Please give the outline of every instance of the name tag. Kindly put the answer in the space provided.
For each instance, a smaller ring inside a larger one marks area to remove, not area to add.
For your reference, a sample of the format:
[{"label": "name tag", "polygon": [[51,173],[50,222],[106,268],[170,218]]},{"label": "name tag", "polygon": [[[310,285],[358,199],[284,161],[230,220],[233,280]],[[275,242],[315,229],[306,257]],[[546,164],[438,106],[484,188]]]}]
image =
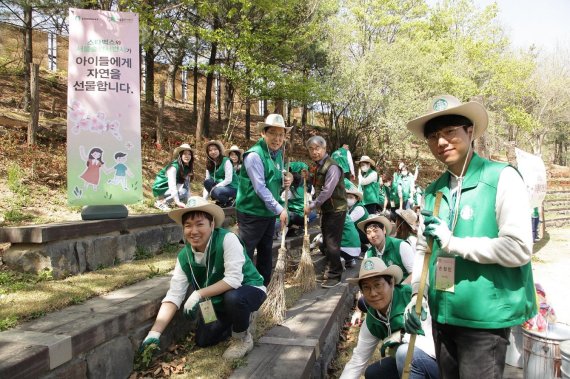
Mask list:
[{"label": "name tag", "polygon": [[454,293],[455,266],[455,257],[438,257],[436,264],[436,277],[435,284],[436,290],[446,291]]},{"label": "name tag", "polygon": [[217,320],[217,317],[211,300],[209,299],[205,301],[204,301],[199,304],[203,319],[205,324],[208,324],[213,322]]}]

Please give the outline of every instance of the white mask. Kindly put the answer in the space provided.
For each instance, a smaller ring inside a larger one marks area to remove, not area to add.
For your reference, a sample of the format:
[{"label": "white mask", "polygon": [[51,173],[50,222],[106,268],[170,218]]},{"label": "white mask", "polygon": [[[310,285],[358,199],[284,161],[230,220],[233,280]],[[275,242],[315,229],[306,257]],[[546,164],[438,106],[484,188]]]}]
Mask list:
[{"label": "white mask", "polygon": [[349,207],[351,207],[356,203],[356,199],[352,198],[347,198],[347,203]]},{"label": "white mask", "polygon": [[369,170],[370,166],[369,164],[362,164],[361,167],[361,171],[363,172],[367,172]]}]

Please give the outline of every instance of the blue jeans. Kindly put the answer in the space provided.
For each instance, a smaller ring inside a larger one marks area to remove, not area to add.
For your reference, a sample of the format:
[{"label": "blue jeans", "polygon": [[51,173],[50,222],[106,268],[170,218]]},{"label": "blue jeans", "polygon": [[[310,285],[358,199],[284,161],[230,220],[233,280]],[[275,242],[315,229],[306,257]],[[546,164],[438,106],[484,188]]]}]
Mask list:
[{"label": "blue jeans", "polygon": [[208,324],[204,324],[203,319],[199,318],[195,336],[197,346],[202,347],[214,345],[226,339],[230,336],[232,331],[238,333],[248,330],[250,317],[251,313],[258,310],[266,298],[266,294],[260,289],[249,285],[245,285],[235,289],[229,290],[225,292],[223,302],[224,308],[224,312],[216,312],[217,320]]},{"label": "blue jeans", "polygon": [[245,246],[246,252],[252,261],[254,261],[254,252],[257,248],[257,253],[255,261],[257,270],[264,277],[264,285],[266,286],[270,283],[272,268],[272,253],[273,237],[275,229],[275,217],[264,217],[247,214],[237,211],[237,218],[239,230],[239,235]]},{"label": "blue jeans", "polygon": [[218,201],[223,204],[228,203],[230,198],[235,198],[237,194],[237,189],[229,186],[220,186],[213,188],[215,184],[216,184],[214,180],[210,178],[204,181],[204,186],[206,190],[210,193],[211,198]]},{"label": "blue jeans", "polygon": [[[188,200],[189,190],[188,192],[188,187],[184,186],[182,186],[178,191],[178,196],[180,201],[184,203]],[[173,200],[173,196],[170,192],[170,190],[167,190],[164,194],[164,200],[168,203],[172,202]]]},{"label": "blue jeans", "polygon": [[[398,347],[395,357],[386,357],[368,367],[365,371],[365,378],[374,378],[399,379],[403,372],[408,346],[408,344],[403,344]],[[415,348],[410,368],[410,379],[439,379],[438,367],[436,360],[427,354],[419,348]]]},{"label": "blue jeans", "polygon": [[505,365],[506,353],[510,332],[510,328],[492,329],[477,329],[437,323],[433,320],[432,328],[438,365],[440,370],[441,379],[455,378],[470,379],[493,378],[498,379],[502,378]]}]

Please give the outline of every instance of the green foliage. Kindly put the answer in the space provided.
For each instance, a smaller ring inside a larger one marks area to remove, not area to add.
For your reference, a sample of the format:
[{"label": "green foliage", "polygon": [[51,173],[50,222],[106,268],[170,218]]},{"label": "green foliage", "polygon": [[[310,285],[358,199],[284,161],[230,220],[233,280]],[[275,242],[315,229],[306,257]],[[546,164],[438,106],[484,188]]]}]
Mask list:
[{"label": "green foliage", "polygon": [[11,316],[4,318],[0,319],[0,332],[3,331],[7,330],[16,326],[18,322],[18,318],[15,316]]},{"label": "green foliage", "polygon": [[152,362],[153,355],[160,350],[159,346],[155,344],[149,344],[136,354],[135,357],[134,367],[136,371],[144,370],[148,369]]},{"label": "green foliage", "polygon": [[151,264],[149,264],[148,267],[150,272],[149,273],[148,277],[149,279],[154,277],[157,276],[161,275],[160,270],[160,269],[155,266]]},{"label": "green foliage", "polygon": [[153,256],[151,252],[147,249],[143,247],[137,247],[135,251],[134,258],[134,260],[139,260],[151,258]]}]

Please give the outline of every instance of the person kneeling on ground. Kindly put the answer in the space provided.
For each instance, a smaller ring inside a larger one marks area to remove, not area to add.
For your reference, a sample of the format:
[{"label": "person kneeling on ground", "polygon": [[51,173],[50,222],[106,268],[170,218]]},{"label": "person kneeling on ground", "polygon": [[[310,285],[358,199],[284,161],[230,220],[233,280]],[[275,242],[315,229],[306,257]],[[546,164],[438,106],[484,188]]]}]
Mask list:
[{"label": "person kneeling on ground", "polygon": [[[349,181],[345,179],[345,185],[347,197],[348,212],[351,218],[355,225],[369,217],[368,210],[362,205],[362,201],[363,195],[356,187],[356,186]],[[367,251],[369,243],[365,233],[359,229],[357,230],[361,244],[361,253],[365,253]]]},{"label": "person kneeling on ground", "polygon": [[253,349],[253,339],[251,329],[255,323],[254,315],[266,298],[266,289],[263,284],[263,278],[255,268],[238,237],[233,233],[221,227],[225,217],[223,210],[199,196],[188,199],[187,208],[171,211],[168,216],[183,227],[185,246],[179,253],[170,286],[160,308],[155,322],[147,336],[142,343],[141,348],[153,343],[158,344],[161,335],[180,307],[185,297],[188,288],[191,283],[194,290],[183,305],[185,316],[195,320],[199,314],[195,335],[196,345],[200,347],[215,345],[231,336],[233,341],[223,355],[226,360],[240,358]]},{"label": "person kneeling on ground", "polygon": [[[366,378],[396,379],[401,377],[408,348],[407,336],[404,331],[404,313],[411,296],[411,286],[396,284],[402,281],[402,270],[396,265],[387,266],[382,260],[376,257],[363,259],[358,278],[347,279],[347,283],[357,283],[369,305],[365,321],[362,325],[359,333],[357,345],[350,360],[346,365],[341,375],[341,379],[355,379],[359,378],[377,346],[381,342],[381,360],[367,367],[364,374]],[[422,315],[421,325],[426,334],[417,336],[410,368],[410,378],[439,378],[433,341],[430,328],[431,320],[427,313]]]},{"label": "person kneeling on ground", "polygon": [[213,140],[208,142],[205,146],[207,157],[204,185],[205,190],[217,204],[224,208],[232,206],[237,195],[238,181],[238,177],[234,172],[234,167],[230,158],[224,156],[224,147],[220,141]]},{"label": "person kneeling on ground", "polygon": [[152,188],[153,194],[156,198],[155,207],[166,212],[170,210],[169,204],[171,203],[180,208],[185,208],[185,203],[190,193],[190,182],[193,176],[194,151],[189,144],[183,144],[173,150],[173,154],[174,160],[163,168],[157,175]]}]

